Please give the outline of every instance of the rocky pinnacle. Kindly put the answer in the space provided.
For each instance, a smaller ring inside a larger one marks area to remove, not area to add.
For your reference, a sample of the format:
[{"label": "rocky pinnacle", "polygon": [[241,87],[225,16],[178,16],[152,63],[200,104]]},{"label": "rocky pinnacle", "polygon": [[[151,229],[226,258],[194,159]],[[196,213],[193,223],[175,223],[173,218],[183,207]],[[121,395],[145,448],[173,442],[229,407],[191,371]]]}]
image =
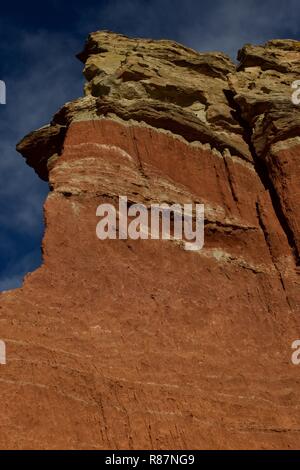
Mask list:
[{"label": "rocky pinnacle", "polygon": [[[300,294],[299,262],[300,246],[300,107],[292,102],[292,85],[300,76],[300,42],[292,40],[272,40],[261,46],[246,45],[238,52],[238,65],[222,52],[200,53],[169,40],[132,39],[102,30],[91,34],[78,58],[83,62],[86,81],[83,97],[64,105],[55,115],[50,124],[29,134],[16,147],[41,178],[49,182],[50,190],[45,206],[45,229],[42,267],[26,276],[22,288],[0,294],[1,339],[6,343],[7,364],[0,367],[1,448],[138,449],[273,449],[298,447],[300,426],[299,368],[291,363],[292,343],[300,334],[299,310]],[[186,252],[176,240],[98,240],[95,233],[97,205],[107,202],[116,205],[119,195],[126,195],[130,203],[203,203],[205,207],[205,246],[197,252]]]}]

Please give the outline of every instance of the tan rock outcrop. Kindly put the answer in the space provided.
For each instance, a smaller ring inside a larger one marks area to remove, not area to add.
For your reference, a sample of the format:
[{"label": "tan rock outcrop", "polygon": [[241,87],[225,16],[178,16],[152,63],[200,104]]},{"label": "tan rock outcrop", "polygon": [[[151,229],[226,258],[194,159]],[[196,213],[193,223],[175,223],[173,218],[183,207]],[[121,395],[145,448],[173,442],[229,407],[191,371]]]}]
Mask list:
[{"label": "tan rock outcrop", "polygon": [[[50,125],[28,135],[17,148],[52,189],[45,204],[46,231],[43,243],[43,267],[26,277],[23,288],[0,294],[1,338],[7,342],[7,366],[0,366],[2,448],[234,449],[298,448],[299,442],[299,407],[298,386],[300,369],[291,363],[291,344],[299,335],[299,277],[297,266],[299,251],[299,108],[291,104],[291,84],[297,77],[300,60],[298,41],[272,41],[263,46],[245,46],[239,54],[239,67],[222,53],[198,53],[174,42],[133,39],[105,31],[91,34],[80,57],[87,80],[84,97],[65,105],[54,117]],[[205,203],[205,247],[201,250],[189,253],[175,240],[98,240],[96,236],[96,207],[104,201],[117,205],[119,195],[127,195],[129,203]]]},{"label": "tan rock outcrop", "polygon": [[274,40],[266,43],[264,47],[245,46],[239,53],[238,57],[241,61],[237,73],[232,74],[229,80],[234,98],[240,109],[241,115],[249,129],[251,142],[256,158],[272,196],[277,214],[281,221],[293,249],[297,264],[300,264],[300,213],[299,198],[300,166],[299,161],[300,139],[300,107],[292,103],[292,83],[300,77],[300,42],[292,40]]}]

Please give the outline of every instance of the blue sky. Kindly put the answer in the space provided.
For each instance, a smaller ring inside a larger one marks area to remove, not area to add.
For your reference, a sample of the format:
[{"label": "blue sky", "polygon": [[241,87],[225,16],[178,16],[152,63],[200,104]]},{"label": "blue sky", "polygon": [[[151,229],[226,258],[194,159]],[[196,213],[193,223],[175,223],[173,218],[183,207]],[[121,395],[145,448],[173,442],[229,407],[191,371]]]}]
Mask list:
[{"label": "blue sky", "polygon": [[48,123],[53,115],[65,102],[81,96],[83,86],[82,65],[74,56],[80,51],[89,32],[101,29],[107,29],[132,36],[174,39],[200,51],[221,50],[235,58],[238,49],[245,43],[262,43],[271,38],[289,38],[300,39],[300,0],[238,0],[183,0],[133,0],[81,1],[64,2],[57,0],[46,1],[6,2],[1,4],[0,27],[0,79],[7,83],[7,105],[0,105],[0,291],[20,287],[24,274],[37,268],[41,263],[40,245],[43,234],[43,203],[47,195],[48,188],[25,163],[15,150],[16,143],[27,133]]}]

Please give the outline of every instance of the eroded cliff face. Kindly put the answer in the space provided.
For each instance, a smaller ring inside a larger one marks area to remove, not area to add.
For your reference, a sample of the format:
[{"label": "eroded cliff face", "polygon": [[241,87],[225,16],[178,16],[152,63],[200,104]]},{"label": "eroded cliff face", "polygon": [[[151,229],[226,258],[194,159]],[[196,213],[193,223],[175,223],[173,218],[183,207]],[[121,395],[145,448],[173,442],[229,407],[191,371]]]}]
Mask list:
[{"label": "eroded cliff face", "polygon": [[[64,106],[54,117],[51,124],[25,137],[17,148],[42,178],[48,180],[51,189],[45,205],[46,230],[43,245],[43,267],[26,277],[23,288],[0,295],[1,336],[7,343],[7,366],[1,366],[0,448],[159,448],[260,448],[299,448],[300,401],[299,396],[300,369],[291,364],[291,343],[299,337],[299,254],[300,250],[299,195],[300,108],[291,103],[291,84],[300,75],[300,42],[275,40],[261,46],[246,46],[240,51],[238,67],[223,53],[199,53],[173,42],[133,39],[107,32],[92,33],[79,57],[85,64],[85,96]],[[117,205],[119,195],[126,195],[130,203],[205,203],[205,248],[190,253],[174,240],[98,240],[96,236],[96,209],[103,201]]]}]

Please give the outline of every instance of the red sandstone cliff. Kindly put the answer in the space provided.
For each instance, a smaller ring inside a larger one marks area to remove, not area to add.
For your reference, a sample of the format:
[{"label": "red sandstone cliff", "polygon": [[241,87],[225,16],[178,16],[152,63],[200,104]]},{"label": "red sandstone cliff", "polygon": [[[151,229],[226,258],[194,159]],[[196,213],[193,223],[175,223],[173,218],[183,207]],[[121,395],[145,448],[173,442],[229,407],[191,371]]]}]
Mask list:
[{"label": "red sandstone cliff", "polygon": [[[262,46],[246,46],[240,51],[238,68],[223,53],[199,53],[170,41],[135,40],[105,31],[91,34],[80,57],[85,64],[86,96],[64,106],[47,126],[28,135],[17,148],[42,178],[48,180],[51,189],[45,205],[46,230],[43,245],[43,267],[26,277],[23,288],[0,294],[0,333],[7,345],[7,366],[0,366],[0,448],[57,448],[182,449],[297,448],[300,444],[300,369],[291,364],[291,343],[300,336],[299,321],[300,281],[298,268],[300,248],[299,197],[300,164],[300,108],[291,103],[291,83],[300,77],[300,42],[273,40]],[[98,240],[96,236],[96,207],[103,202],[118,203],[118,195],[127,195],[129,202],[205,203],[205,248],[191,253],[172,240]]]}]

